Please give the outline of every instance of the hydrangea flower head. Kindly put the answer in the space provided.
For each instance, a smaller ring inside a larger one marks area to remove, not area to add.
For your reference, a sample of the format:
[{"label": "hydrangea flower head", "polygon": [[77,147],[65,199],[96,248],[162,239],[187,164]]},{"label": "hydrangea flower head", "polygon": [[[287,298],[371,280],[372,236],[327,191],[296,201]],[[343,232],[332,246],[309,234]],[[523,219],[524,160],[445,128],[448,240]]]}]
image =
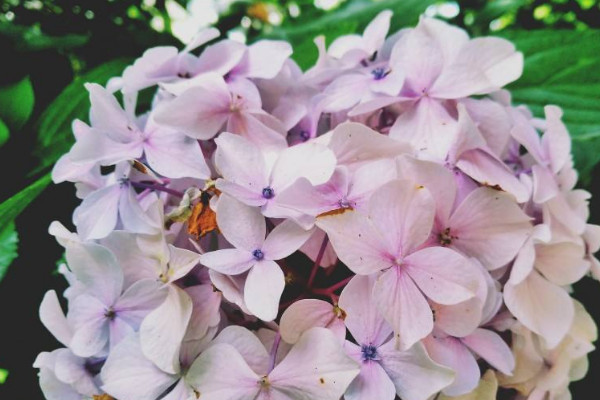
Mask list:
[{"label": "hydrangea flower head", "polygon": [[[276,400],[422,400],[460,396],[494,396],[498,387],[516,390],[515,399],[567,398],[569,381],[583,377],[586,357],[597,337],[596,327],[582,305],[571,298],[569,287],[589,273],[600,278],[600,263],[592,255],[600,246],[600,227],[588,224],[588,193],[577,188],[569,138],[559,107],[546,106],[544,120],[534,118],[526,107],[513,105],[503,87],[520,77],[524,58],[509,41],[498,38],[470,38],[463,30],[424,16],[415,27],[388,36],[392,12],[383,11],[358,35],[341,36],[327,48],[322,37],[316,40],[320,58],[304,73],[291,57],[292,47],[284,41],[262,40],[248,46],[227,39],[213,42],[219,32],[205,29],[182,51],[169,47],[151,48],[106,87],[90,83],[90,124],[74,121],[75,145],[55,166],[53,180],[75,182],[81,203],[73,215],[76,233],[55,222],[49,230],[66,249],[66,264],[59,269],[68,282],[66,315],[54,290],[45,294],[39,318],[64,347],[37,357],[41,388],[48,399],[114,398],[120,400]],[[137,114],[137,92],[154,87],[156,95],[150,108]]]}]

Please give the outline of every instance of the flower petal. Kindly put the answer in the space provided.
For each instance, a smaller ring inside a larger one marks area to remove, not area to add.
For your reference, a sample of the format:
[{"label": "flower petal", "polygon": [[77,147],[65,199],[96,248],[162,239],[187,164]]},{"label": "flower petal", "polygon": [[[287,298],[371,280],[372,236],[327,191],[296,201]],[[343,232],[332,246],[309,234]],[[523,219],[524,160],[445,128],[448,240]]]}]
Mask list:
[{"label": "flower petal", "polygon": [[168,294],[164,302],[147,316],[143,321],[140,328],[140,342],[143,353],[150,360],[159,368],[169,374],[177,374],[180,370],[179,354],[182,340],[192,313],[192,302],[188,295],[182,290],[172,285],[168,286]]},{"label": "flower petal", "polygon": [[361,363],[360,373],[351,383],[344,395],[344,400],[362,400],[366,399],[389,400],[394,400],[396,397],[396,389],[392,381],[386,372],[378,362],[371,361]]},{"label": "flower petal", "polygon": [[262,248],[265,239],[266,229],[266,223],[258,208],[251,207],[244,204],[232,197],[227,195],[221,195],[217,204],[217,222],[219,229],[227,240],[238,249],[250,252]]},{"label": "flower petal", "polygon": [[469,260],[452,250],[441,247],[430,247],[418,251],[405,258],[404,262],[400,268],[404,268],[420,289],[428,297],[439,304],[456,304],[472,298],[477,292],[480,280],[480,274],[476,267]]},{"label": "flower petal", "polygon": [[280,298],[285,286],[285,280],[283,272],[276,262],[268,260],[263,260],[255,265],[250,271],[246,280],[244,291],[244,300],[249,310],[257,317],[264,321],[271,321],[275,319],[277,315]]},{"label": "flower petal", "polygon": [[134,334],[121,341],[116,347],[112,349],[101,371],[101,376],[103,384],[102,389],[112,396],[121,400],[156,399],[177,381],[178,377],[164,372],[158,368],[149,360],[143,354],[138,333]]},{"label": "flower petal", "polygon": [[454,378],[454,374],[451,370],[436,363],[429,357],[422,344],[418,343],[405,351],[398,351],[394,347],[391,341],[379,349],[381,356],[381,365],[392,381],[396,389],[396,393],[403,399],[408,400],[425,400],[450,384]]},{"label": "flower petal", "polygon": [[478,188],[469,194],[457,208],[448,222],[452,238],[452,246],[469,256],[477,258],[489,269],[499,268],[513,259],[531,233],[532,227],[529,217],[523,212],[510,195],[488,188]]},{"label": "flower petal", "polygon": [[464,344],[495,368],[506,375],[511,375],[515,367],[515,361],[511,349],[501,337],[496,333],[490,330],[484,329],[477,329],[471,334],[461,339]]},{"label": "flower petal", "polygon": [[395,257],[405,256],[411,253],[428,238],[433,225],[435,210],[435,202],[428,190],[412,181],[404,180],[394,180],[382,186],[373,193],[369,203],[369,217],[380,232],[385,232],[385,237],[390,254]]},{"label": "flower petal", "polygon": [[304,333],[285,358],[268,376],[274,391],[284,393],[289,399],[334,400],[338,400],[344,393],[350,383],[359,374],[359,366],[350,358],[346,355],[337,337],[329,329],[315,327]]},{"label": "flower petal", "polygon": [[342,292],[339,299],[339,305],[345,313],[346,316],[344,321],[348,329],[359,345],[366,344],[371,344],[377,346],[381,345],[392,333],[392,329],[384,319],[374,302],[373,289],[376,279],[374,275],[366,276],[356,275],[351,279]]},{"label": "flower petal", "polygon": [[431,309],[425,298],[407,273],[396,267],[389,269],[378,277],[373,289],[374,300],[384,317],[391,325],[394,330],[396,343],[400,350],[405,350],[429,334],[433,328],[433,317]]},{"label": "flower petal", "polygon": [[301,227],[292,220],[285,220],[285,221],[276,226],[269,234],[265,240],[262,248],[265,258],[271,260],[277,260],[285,258],[300,248],[308,239],[314,230],[306,230]]},{"label": "flower petal", "polygon": [[574,310],[573,301],[564,289],[549,282],[534,270],[527,278],[517,285],[507,284],[504,289],[504,302],[513,315],[525,326],[545,339],[549,348],[553,348],[566,336],[574,317]]},{"label": "flower petal", "polygon": [[318,299],[303,299],[294,303],[285,310],[280,320],[280,333],[283,340],[288,343],[293,344],[297,343],[303,333],[314,327],[322,327],[331,330],[339,339],[340,343],[344,343],[346,335],[346,328],[344,324],[348,322],[341,317],[341,313],[336,307],[329,303]]},{"label": "flower petal", "polygon": [[259,385],[260,376],[253,371],[235,348],[227,344],[218,344],[207,349],[194,361],[186,376],[186,381],[202,396],[203,400],[248,400],[255,399],[261,389]]}]

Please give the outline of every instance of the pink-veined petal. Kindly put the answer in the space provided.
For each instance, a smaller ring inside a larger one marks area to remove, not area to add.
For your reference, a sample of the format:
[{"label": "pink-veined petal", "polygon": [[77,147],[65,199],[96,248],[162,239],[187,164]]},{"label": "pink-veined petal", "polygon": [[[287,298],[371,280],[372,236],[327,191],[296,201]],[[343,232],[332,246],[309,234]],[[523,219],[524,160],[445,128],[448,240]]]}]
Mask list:
[{"label": "pink-veined petal", "polygon": [[482,301],[479,297],[474,297],[470,299],[453,305],[447,305],[433,304],[432,307],[435,313],[435,326],[447,334],[456,337],[463,337],[470,334],[482,324],[482,311],[483,306]]},{"label": "pink-veined petal", "polygon": [[506,375],[511,375],[515,367],[515,361],[511,349],[503,339],[496,333],[490,330],[479,328],[469,335],[461,339],[464,344],[498,370]]},{"label": "pink-veined petal", "polygon": [[392,342],[389,342],[379,349],[382,367],[391,379],[396,389],[396,393],[403,399],[408,400],[425,400],[450,384],[454,378],[454,374],[451,370],[436,363],[429,357],[422,344],[418,343],[405,351],[399,351],[395,349]]},{"label": "pink-veined petal", "polygon": [[412,152],[410,146],[405,143],[394,140],[371,129],[359,123],[353,122],[344,122],[336,127],[329,137],[328,147],[334,152],[338,165],[355,166],[378,159],[392,158],[401,154]]},{"label": "pink-veined petal", "polygon": [[156,122],[179,130],[193,138],[203,140],[211,139],[220,131],[229,118],[230,112],[231,95],[223,78],[215,75],[210,77],[212,79],[205,79],[197,85],[186,90],[174,99],[164,103],[157,109],[155,116]]},{"label": "pink-veined petal", "polygon": [[427,239],[432,228],[435,212],[435,203],[429,191],[423,186],[409,180],[394,180],[377,189],[373,194],[369,203],[369,217],[380,232],[385,233],[385,238],[390,254],[396,257],[410,254]]},{"label": "pink-veined petal", "polygon": [[447,155],[455,140],[457,123],[440,102],[435,99],[426,97],[419,100],[399,116],[390,130],[389,136],[394,139],[410,143],[416,151],[428,158],[442,161],[446,159]]},{"label": "pink-veined petal", "polygon": [[237,350],[229,344],[218,344],[207,349],[194,361],[187,374],[185,380],[206,400],[255,400],[261,388],[259,384],[260,378],[248,365]]},{"label": "pink-veined petal", "polygon": [[475,149],[466,152],[462,154],[460,159],[456,163],[456,167],[475,180],[483,184],[490,186],[498,185],[501,189],[506,191],[513,195],[519,203],[523,203],[529,199],[529,192],[525,186],[515,177],[513,172],[500,160],[491,154],[482,150]]},{"label": "pink-veined petal", "polygon": [[343,394],[350,383],[359,374],[359,366],[349,357],[345,353],[337,337],[328,329],[316,327],[305,332],[300,339],[284,359],[268,376],[274,391],[282,393],[291,399],[306,400],[338,400]]},{"label": "pink-veined petal", "polygon": [[394,330],[396,344],[400,350],[405,350],[429,334],[433,328],[433,315],[430,307],[425,298],[407,273],[400,268],[394,267],[389,269],[378,277],[373,289],[374,300],[383,316],[391,325]]},{"label": "pink-veined petal", "polygon": [[317,219],[316,225],[326,232],[333,247],[339,258],[354,272],[358,274],[367,275],[389,267],[393,264],[393,257],[389,253],[385,242],[382,236],[373,225],[370,219],[365,215],[357,211],[347,210],[341,214],[333,215],[325,215]]},{"label": "pink-veined petal", "polygon": [[540,244],[536,246],[535,268],[545,276],[550,281],[560,286],[564,286],[572,284],[578,281],[590,270],[590,262],[584,258],[585,254],[585,250],[583,246],[570,242],[559,242],[561,243],[544,244]]},{"label": "pink-veined petal", "polygon": [[569,330],[574,317],[574,310],[573,301],[564,289],[549,282],[534,270],[527,278],[517,285],[507,284],[504,289],[504,302],[513,315],[524,325],[545,339],[549,348],[553,348],[562,340]]},{"label": "pink-veined petal", "polygon": [[531,233],[532,227],[530,219],[515,202],[510,195],[488,188],[478,188],[467,196],[452,215],[449,221],[450,235],[453,236],[451,245],[466,254],[477,258],[489,269],[499,268],[513,259]]},{"label": "pink-veined petal", "polygon": [[302,299],[289,306],[280,318],[280,332],[282,339],[288,343],[293,344],[297,343],[303,333],[314,327],[322,327],[331,330],[339,339],[340,343],[344,342],[346,334],[346,328],[344,323],[348,321],[343,319],[341,311],[331,304],[322,300],[314,299]]},{"label": "pink-veined petal", "polygon": [[371,344],[375,346],[381,345],[392,333],[392,328],[385,320],[375,304],[373,294],[373,289],[376,279],[375,275],[365,276],[356,275],[352,278],[341,293],[339,300],[339,305],[346,314],[345,322],[346,326],[358,344]]},{"label": "pink-veined petal", "polygon": [[418,185],[423,185],[429,192],[435,201],[436,211],[436,218],[441,222],[446,223],[450,216],[457,190],[455,180],[453,174],[446,168],[438,163],[419,159],[407,155],[398,158],[397,163],[398,175],[400,179],[405,179],[414,181]]},{"label": "pink-veined petal", "polygon": [[441,338],[429,337],[423,342],[430,357],[436,362],[452,369],[455,373],[455,379],[452,383],[441,391],[448,396],[457,396],[468,393],[477,387],[480,377],[480,372],[479,367],[473,355],[465,345],[458,339],[451,337]]},{"label": "pink-veined petal", "polygon": [[368,361],[361,364],[359,375],[353,380],[344,395],[344,400],[364,400],[368,399],[387,400],[394,400],[396,397],[396,389],[392,381],[386,372],[378,362],[374,361]]},{"label": "pink-veined petal", "polygon": [[453,250],[441,247],[430,247],[418,251],[406,257],[400,268],[404,268],[423,293],[434,301],[441,304],[456,304],[472,298],[476,294],[479,284],[479,272],[473,263]]}]

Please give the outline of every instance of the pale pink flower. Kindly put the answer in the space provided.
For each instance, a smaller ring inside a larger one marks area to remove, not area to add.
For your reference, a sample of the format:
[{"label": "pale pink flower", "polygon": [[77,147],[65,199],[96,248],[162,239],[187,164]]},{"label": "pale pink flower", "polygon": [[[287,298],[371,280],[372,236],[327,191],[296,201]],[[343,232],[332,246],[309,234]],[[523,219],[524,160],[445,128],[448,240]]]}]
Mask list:
[{"label": "pale pink flower", "polygon": [[201,263],[211,269],[227,275],[239,275],[249,270],[244,286],[244,300],[248,310],[261,319],[267,321],[273,320],[277,315],[279,300],[285,285],[284,274],[276,261],[286,257],[297,250],[308,238],[312,232],[303,229],[291,220],[284,221],[272,230],[266,238],[266,223],[258,208],[249,207],[229,196],[222,194],[217,207],[217,222],[223,235],[236,248],[228,249],[222,249],[203,254],[200,259]]},{"label": "pale pink flower", "polygon": [[324,146],[314,142],[305,143],[287,148],[283,148],[274,153],[259,147],[243,137],[229,133],[225,133],[215,140],[218,146],[215,155],[215,165],[222,177],[216,181],[216,187],[220,190],[251,206],[261,206],[263,214],[270,217],[288,217],[298,213],[286,208],[280,207],[278,195],[299,179],[304,178],[314,185],[322,184],[329,180],[334,171],[336,160],[333,152]]},{"label": "pale pink flower", "polygon": [[375,277],[357,275],[349,283],[340,296],[340,306],[346,314],[345,323],[357,344],[347,341],[345,347],[349,355],[361,365],[361,372],[350,385],[344,396],[346,400],[374,399],[393,400],[397,395],[406,400],[425,400],[453,382],[454,375],[451,371],[432,361],[420,343],[416,344],[408,350],[402,351],[397,350],[394,343],[392,330],[378,310],[372,293],[375,285]]},{"label": "pale pink flower", "polygon": [[433,225],[435,213],[435,202],[428,190],[411,181],[397,180],[388,183],[373,193],[368,209],[368,215],[355,211],[347,211],[339,215],[325,216],[318,219],[317,225],[326,231],[340,259],[354,272],[361,275],[378,274],[373,295],[380,311],[394,329],[400,349],[408,349],[416,342],[429,334],[433,328],[433,316],[426,297],[442,304],[456,304],[474,296],[479,284],[479,273],[472,263],[455,251],[442,247],[421,248],[429,236]]},{"label": "pale pink flower", "polygon": [[313,328],[305,332],[280,363],[260,372],[256,372],[247,360],[231,345],[222,343],[212,346],[203,352],[188,372],[187,378],[191,385],[207,400],[231,400],[245,398],[263,400],[274,398],[285,400],[293,400],[301,398],[308,398],[316,400],[337,400],[342,396],[348,385],[358,373],[358,365],[344,353],[340,343],[330,331],[324,328]]}]

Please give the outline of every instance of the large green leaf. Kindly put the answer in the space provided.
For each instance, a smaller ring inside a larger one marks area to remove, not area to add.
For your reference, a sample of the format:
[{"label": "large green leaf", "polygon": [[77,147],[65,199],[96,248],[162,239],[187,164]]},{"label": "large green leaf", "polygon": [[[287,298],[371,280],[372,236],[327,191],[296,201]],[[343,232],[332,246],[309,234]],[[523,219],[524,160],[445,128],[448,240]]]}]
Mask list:
[{"label": "large green leaf", "polygon": [[0,119],[0,147],[9,139],[9,135],[10,133],[8,128],[4,122]]},{"label": "large green leaf", "polygon": [[2,229],[0,231],[0,280],[1,282],[5,275],[8,268],[12,262],[17,256],[18,238],[14,223],[11,222]]},{"label": "large green leaf", "polygon": [[543,116],[543,107],[547,104],[559,105],[564,111],[564,120],[568,127],[572,137],[575,162],[584,182],[589,181],[591,170],[600,160],[600,30],[576,31],[548,30],[507,32],[504,36],[515,42],[517,48],[525,54],[525,69],[522,77],[508,88],[513,92],[513,102],[527,104],[537,116]]},{"label": "large green leaf", "polygon": [[325,35],[328,44],[338,36],[361,32],[376,15],[383,10],[389,9],[394,12],[391,25],[390,32],[394,32],[404,27],[416,24],[418,18],[428,6],[436,2],[436,0],[382,0],[378,1],[368,0],[354,0],[346,2],[337,10],[312,20],[297,22],[290,26],[283,26],[275,29],[264,37],[288,40],[294,47],[293,57],[304,70],[315,62],[317,57],[317,51],[313,42],[314,36]]},{"label": "large green leaf", "polygon": [[5,274],[7,269],[11,263],[17,256],[17,246],[18,240],[14,222],[15,218],[44,190],[51,181],[50,174],[46,174],[30,185],[5,201],[0,204],[0,282]]},{"label": "large green leaf", "polygon": [[30,185],[16,194],[0,203],[0,230],[2,230],[12,222],[47,186],[51,181],[50,174],[46,174]]},{"label": "large green leaf", "polygon": [[42,32],[38,24],[27,26],[10,23],[4,23],[0,24],[0,35],[6,37],[15,43],[17,49],[23,51],[40,51],[50,49],[69,49],[84,46],[89,40],[89,35],[73,34],[68,34],[61,36],[52,36]]},{"label": "large green leaf", "polygon": [[54,164],[61,155],[68,151],[74,140],[71,129],[72,122],[76,119],[88,120],[89,106],[88,94],[83,85],[87,82],[92,82],[104,85],[111,77],[120,76],[126,66],[131,63],[132,59],[116,59],[103,64],[78,77],[60,93],[42,114],[36,124],[38,132],[38,139],[34,153],[40,160],[40,164],[35,172],[40,171]]},{"label": "large green leaf", "polygon": [[29,119],[33,110],[34,104],[34,94],[32,85],[29,77],[26,77],[15,83],[6,86],[0,87],[0,119],[13,130],[19,130]]}]

